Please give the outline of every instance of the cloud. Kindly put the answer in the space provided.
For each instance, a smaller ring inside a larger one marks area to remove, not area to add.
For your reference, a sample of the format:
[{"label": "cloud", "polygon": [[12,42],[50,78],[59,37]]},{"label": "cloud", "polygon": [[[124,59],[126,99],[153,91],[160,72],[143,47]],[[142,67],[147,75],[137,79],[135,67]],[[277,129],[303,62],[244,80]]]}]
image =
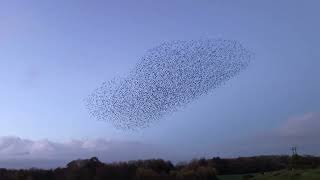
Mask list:
[{"label": "cloud", "polygon": [[254,134],[249,137],[241,139],[237,141],[229,141],[222,144],[208,147],[204,147],[197,151],[190,149],[184,149],[182,150],[178,147],[172,147],[168,149],[158,145],[129,141],[118,141],[102,139],[72,140],[64,142],[56,142],[48,140],[34,140],[24,139],[17,137],[0,137],[0,167],[13,168],[29,168],[33,167],[52,168],[60,166],[64,166],[71,161],[80,158],[88,158],[96,156],[101,160],[105,162],[123,161],[139,159],[160,158],[168,159],[173,161],[188,160],[195,158],[205,157],[209,158],[215,156],[230,157],[275,154],[290,154],[290,147],[294,146],[298,146],[298,153],[305,154],[320,155],[320,144],[318,140],[320,137],[320,113],[313,112],[307,113],[300,116],[292,117],[286,120],[275,129]]},{"label": "cloud", "polygon": [[103,161],[109,162],[151,158],[163,158],[166,154],[162,154],[158,152],[166,152],[160,150],[160,148],[150,144],[145,144],[137,142],[114,141],[103,139],[79,140],[73,140],[65,142],[55,142],[47,140],[39,140],[39,141],[24,139],[17,137],[0,137],[0,166],[8,168],[29,168],[34,167],[49,168],[66,165],[69,161],[80,158],[88,158],[96,156]]},{"label": "cloud", "polygon": [[310,139],[319,138],[320,136],[320,130],[319,132],[320,126],[320,113],[310,112],[312,113],[307,113],[301,116],[295,117],[288,119],[278,131],[282,136],[295,137],[303,137],[307,138],[306,140]]},{"label": "cloud", "polygon": [[300,116],[292,117],[287,120],[278,128],[271,134],[269,136],[271,142],[274,141],[284,145],[290,146],[297,146],[302,152],[309,153],[313,154],[319,152],[320,148],[320,144],[318,140],[320,137],[320,113],[314,112],[310,112],[304,114]]},{"label": "cloud", "polygon": [[291,153],[290,149],[293,145],[298,147],[298,153],[303,154],[319,155],[320,149],[320,145],[319,141],[320,135],[320,113],[316,112],[311,112],[298,116],[289,118],[283,122],[280,126],[272,130],[258,133],[234,142],[228,142],[228,144],[217,146],[217,150],[225,152],[223,155],[226,156],[245,156],[257,154],[287,154]]}]

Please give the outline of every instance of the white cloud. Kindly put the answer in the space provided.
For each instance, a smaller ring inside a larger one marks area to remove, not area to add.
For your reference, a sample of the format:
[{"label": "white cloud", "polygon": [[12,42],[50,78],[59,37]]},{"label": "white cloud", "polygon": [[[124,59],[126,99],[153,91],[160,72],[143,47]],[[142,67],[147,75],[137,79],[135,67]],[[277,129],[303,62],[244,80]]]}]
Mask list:
[{"label": "white cloud", "polygon": [[201,149],[201,152],[197,153],[190,149],[180,149],[180,147],[171,147],[168,149],[158,146],[136,142],[115,141],[103,139],[73,140],[65,142],[55,142],[48,140],[39,140],[39,141],[24,139],[17,137],[0,137],[0,167],[23,168],[37,167],[48,168],[66,165],[69,161],[81,158],[89,158],[96,155],[100,160],[107,162],[118,161],[124,161],[137,159],[162,158],[175,161],[180,160],[187,160],[193,158],[219,156],[227,157],[234,156],[249,156],[263,154],[290,154],[290,146],[298,146],[298,153],[307,154],[320,155],[320,145],[319,141],[320,135],[320,113],[313,112],[304,114],[300,116],[290,118],[286,120],[277,128],[257,134],[253,134],[247,138],[243,138],[238,141],[226,142],[222,144],[211,147]]},{"label": "white cloud", "polygon": [[307,113],[301,116],[290,118],[284,123],[282,127],[280,127],[279,132],[281,135],[286,136],[297,137],[301,137],[312,138],[312,139],[320,137],[320,113],[310,112],[312,113]]},{"label": "white cloud", "polygon": [[261,132],[257,134],[253,134],[249,137],[238,140],[239,141],[229,142],[224,144],[216,147],[217,150],[225,153],[220,153],[226,156],[247,156],[261,154],[261,155],[270,154],[289,154],[291,153],[290,149],[293,145],[298,147],[298,153],[303,154],[320,155],[320,113],[314,112],[310,113],[306,113],[300,116],[292,117],[284,121],[279,127],[272,130]]},{"label": "white cloud", "polygon": [[66,142],[55,142],[47,140],[41,140],[37,141],[19,138],[20,137],[0,137],[0,166],[3,167],[23,168],[36,167],[51,167],[62,166],[72,160],[80,158],[88,158],[96,156],[103,161],[111,162],[114,161],[120,161],[151,158],[163,158],[169,154],[159,153],[160,152],[166,152],[160,150],[160,148],[150,144],[145,144],[137,142],[128,142],[114,141],[102,139],[80,140],[73,140]]}]

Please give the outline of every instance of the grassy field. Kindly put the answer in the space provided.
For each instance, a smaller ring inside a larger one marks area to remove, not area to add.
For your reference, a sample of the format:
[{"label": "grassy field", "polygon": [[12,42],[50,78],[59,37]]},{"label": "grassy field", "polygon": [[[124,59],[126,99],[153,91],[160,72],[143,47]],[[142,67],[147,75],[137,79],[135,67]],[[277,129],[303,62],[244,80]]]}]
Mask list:
[{"label": "grassy field", "polygon": [[313,169],[311,170],[296,170],[292,172],[292,171],[285,170],[272,172],[263,174],[256,175],[255,177],[250,179],[251,180],[320,180],[320,169]]},{"label": "grassy field", "polygon": [[219,178],[217,179],[222,180],[243,180],[242,176],[243,178],[243,175],[222,175],[217,177]]},{"label": "grassy field", "polygon": [[258,174],[254,175],[254,177],[247,179],[243,178],[244,175],[224,175],[218,176],[219,180],[320,180],[320,169],[313,169],[309,170],[295,170],[294,172],[286,170],[285,170],[270,172],[262,174]]}]

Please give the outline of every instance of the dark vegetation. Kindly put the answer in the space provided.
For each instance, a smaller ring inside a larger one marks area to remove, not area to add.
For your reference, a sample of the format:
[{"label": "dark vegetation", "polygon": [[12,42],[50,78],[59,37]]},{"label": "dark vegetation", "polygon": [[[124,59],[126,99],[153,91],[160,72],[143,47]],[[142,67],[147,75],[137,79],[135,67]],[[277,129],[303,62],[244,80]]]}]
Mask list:
[{"label": "dark vegetation", "polygon": [[[320,167],[320,157],[310,156],[299,156],[297,155],[292,157],[288,156],[267,156],[245,157],[230,159],[224,159],[217,157],[209,159],[201,159],[193,160],[187,163],[179,163],[175,165],[169,161],[165,161],[161,159],[143,160],[115,163],[102,163],[97,158],[93,158],[85,160],[76,160],[71,162],[64,168],[60,168],[49,170],[34,169],[22,170],[16,170],[0,169],[0,180],[150,180],[213,180],[217,179],[218,175],[260,173],[288,169],[310,169]],[[250,179],[250,175],[245,176]]]}]

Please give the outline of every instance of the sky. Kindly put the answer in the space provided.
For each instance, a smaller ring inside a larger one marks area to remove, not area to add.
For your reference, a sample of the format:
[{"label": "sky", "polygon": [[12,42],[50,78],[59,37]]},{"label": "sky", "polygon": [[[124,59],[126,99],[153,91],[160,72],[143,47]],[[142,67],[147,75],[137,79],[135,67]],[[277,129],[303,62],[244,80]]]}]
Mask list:
[{"label": "sky", "polygon": [[[298,146],[298,153],[319,155],[320,145],[317,141],[320,136],[320,81],[319,77],[320,57],[319,44],[320,40],[319,1],[277,0],[260,1],[246,0],[204,0],[122,1],[82,0],[31,1],[1,0],[0,5],[0,105],[0,160],[5,167],[27,167],[31,165],[45,167],[60,165],[72,159],[97,156],[104,161],[116,161],[143,158],[161,158],[178,161],[201,157],[220,156],[224,157],[266,154],[290,154],[290,146]],[[253,53],[255,57],[247,69],[207,95],[200,98],[183,109],[153,124],[148,128],[129,132],[118,130],[109,124],[92,119],[86,109],[84,100],[90,93],[104,82],[117,77],[125,76],[135,65],[147,50],[163,42],[177,40],[195,40],[205,38],[236,40]]]}]

